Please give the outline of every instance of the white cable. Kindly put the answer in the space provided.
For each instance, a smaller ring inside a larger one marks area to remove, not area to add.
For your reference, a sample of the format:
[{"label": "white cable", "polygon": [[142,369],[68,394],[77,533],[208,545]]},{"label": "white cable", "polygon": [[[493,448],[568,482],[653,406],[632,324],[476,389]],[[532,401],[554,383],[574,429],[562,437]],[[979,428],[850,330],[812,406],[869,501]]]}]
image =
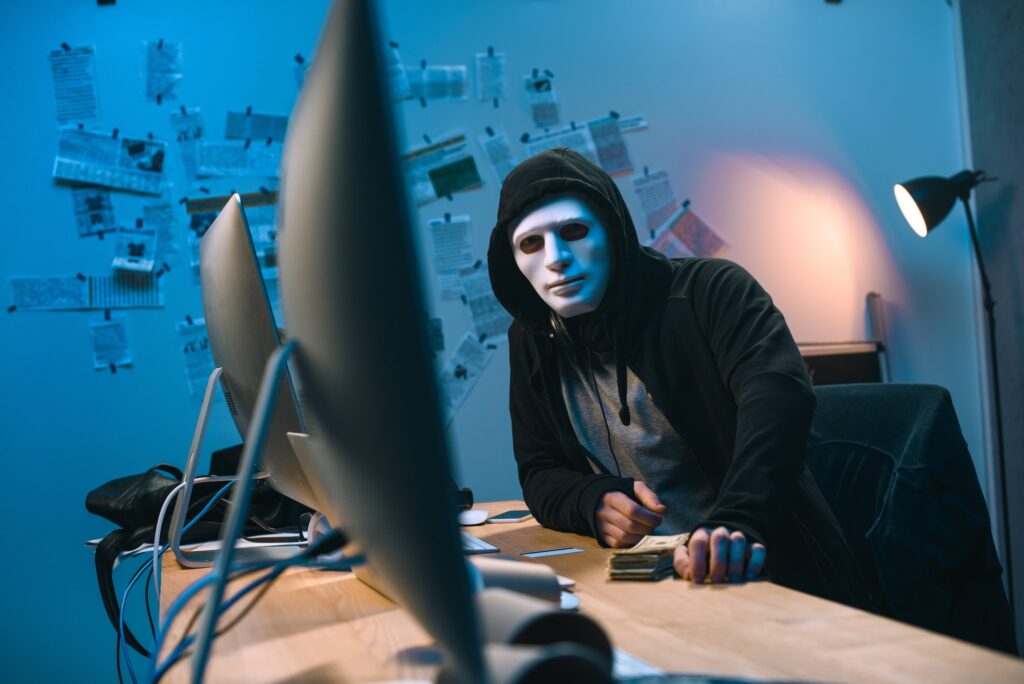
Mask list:
[{"label": "white cable", "polygon": [[171,502],[182,488],[186,486],[187,482],[182,482],[174,487],[164,501],[162,505],[157,520],[154,535],[152,569],[154,586],[158,599],[160,595],[160,537],[164,519]]},{"label": "white cable", "polygon": [[[157,596],[160,597],[160,537],[164,519],[171,502],[181,489],[187,485],[185,481],[175,486],[163,502],[158,516],[154,535],[152,568],[154,586]],[[210,482],[228,482],[238,480],[234,476],[201,476],[194,479],[192,484],[198,484]],[[184,516],[187,514],[187,510],[181,512],[182,518],[182,523],[185,524]]]}]

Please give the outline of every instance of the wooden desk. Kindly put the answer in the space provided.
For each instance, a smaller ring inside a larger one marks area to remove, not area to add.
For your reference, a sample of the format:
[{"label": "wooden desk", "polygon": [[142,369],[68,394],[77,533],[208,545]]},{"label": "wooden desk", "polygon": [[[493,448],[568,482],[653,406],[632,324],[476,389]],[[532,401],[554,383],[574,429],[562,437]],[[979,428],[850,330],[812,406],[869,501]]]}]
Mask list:
[{"label": "wooden desk", "polygon": [[[1024,682],[1024,661],[765,582],[697,587],[677,579],[650,584],[606,581],[605,564],[609,553],[590,538],[547,530],[532,522],[478,526],[467,530],[498,545],[504,555],[516,558],[523,552],[576,546],[586,552],[548,557],[541,560],[561,574],[576,580],[583,611],[599,620],[615,646],[668,672],[700,673],[764,679],[793,679],[822,682]],[[210,682],[363,681],[431,678],[436,657],[427,634],[401,609],[348,574],[297,569],[286,572],[238,623],[216,640],[207,675]],[[164,560],[161,614],[187,585],[202,575],[203,570],[182,570],[169,553]],[[187,608],[172,627],[169,644],[176,643],[199,603]],[[165,681],[188,681],[189,663],[183,660],[170,671]],[[519,501],[478,505],[492,513],[523,506]],[[223,627],[244,605],[240,605],[220,622]]]}]

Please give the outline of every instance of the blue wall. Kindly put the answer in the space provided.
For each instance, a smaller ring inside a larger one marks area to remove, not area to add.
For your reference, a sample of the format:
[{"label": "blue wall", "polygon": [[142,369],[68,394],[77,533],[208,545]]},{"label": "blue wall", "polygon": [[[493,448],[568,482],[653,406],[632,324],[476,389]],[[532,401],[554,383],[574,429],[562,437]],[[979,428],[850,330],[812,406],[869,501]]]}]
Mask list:
[{"label": "blue wall", "polygon": [[[651,129],[627,137],[635,163],[671,171],[675,189],[732,247],[729,253],[767,284],[801,342],[864,338],[863,296],[880,290],[888,303],[894,379],[949,386],[979,470],[984,461],[974,285],[965,227],[957,214],[925,242],[905,228],[891,195],[892,182],[920,175],[953,173],[963,167],[951,10],[935,0],[894,3],[754,2],[469,2],[394,0],[385,3],[385,18],[405,62],[468,63],[490,44],[509,55],[509,98],[500,111],[477,101],[399,105],[411,141],[461,127],[473,137],[497,122],[515,136],[531,127],[517,84],[532,67],[552,69],[566,120],[583,121],[611,110],[647,116]],[[25,535],[3,552],[0,589],[8,626],[0,655],[6,681],[112,680],[114,643],[96,592],[92,556],[82,541],[104,535],[110,525],[84,512],[84,493],[103,482],[162,461],[183,463],[198,406],[188,395],[174,324],[201,309],[198,289],[182,263],[165,278],[165,309],[129,312],[135,365],[114,375],[91,370],[88,323],[97,313],[20,313],[0,315],[0,381],[4,390],[0,429],[6,488],[0,503],[3,521]],[[287,114],[296,97],[292,55],[312,53],[327,2],[122,2],[112,7],[67,1],[4,6],[0,13],[0,73],[4,73],[6,105],[0,115],[0,193],[5,207],[0,277],[107,271],[112,243],[77,238],[69,191],[50,180],[57,130],[47,53],[62,43],[96,46],[103,126],[131,134],[173,139],[167,113],[178,104],[144,102],[141,41],[163,38],[185,44],[181,103],[202,107],[209,136],[220,138],[228,109]],[[506,410],[507,364],[502,348],[451,429],[462,479],[483,499],[518,497]],[[422,221],[449,211],[473,215],[477,248],[482,257],[497,201],[497,181],[480,155],[485,188],[419,210]],[[434,301],[450,351],[471,322],[460,304]],[[211,425],[206,451],[239,441],[222,403]],[[114,209],[122,223],[141,213],[141,199],[116,193]],[[170,155],[173,199],[186,193],[185,179],[172,141]],[[640,209],[626,178],[620,184],[633,211]],[[178,239],[185,246],[184,217]]]}]

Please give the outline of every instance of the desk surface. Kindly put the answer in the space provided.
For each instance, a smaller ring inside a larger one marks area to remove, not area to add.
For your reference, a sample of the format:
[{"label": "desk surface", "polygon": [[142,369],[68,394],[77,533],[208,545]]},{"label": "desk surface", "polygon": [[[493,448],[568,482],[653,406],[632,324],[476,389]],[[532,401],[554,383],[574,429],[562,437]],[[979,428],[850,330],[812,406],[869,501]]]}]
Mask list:
[{"label": "desk surface", "polygon": [[[585,552],[541,558],[560,574],[575,579],[582,610],[602,623],[614,646],[666,671],[824,682],[1024,682],[1024,661],[762,581],[740,585],[696,586],[678,579],[649,583],[610,582],[604,578],[608,553],[591,538],[545,530],[532,520],[525,523],[477,526],[467,530],[496,544],[506,556],[520,559],[523,552],[574,546]],[[274,681],[370,681],[430,678],[433,674],[431,639],[406,613],[349,574],[295,569],[284,574],[253,608],[217,639],[207,674],[209,681],[265,682]],[[169,553],[164,561],[161,614],[181,591],[205,571],[181,569]],[[176,643],[199,603],[189,606],[172,626],[169,643]],[[188,681],[188,660],[170,670],[165,681]],[[520,501],[477,505],[492,513],[523,506]],[[221,621],[222,629],[247,607],[247,598]]]}]

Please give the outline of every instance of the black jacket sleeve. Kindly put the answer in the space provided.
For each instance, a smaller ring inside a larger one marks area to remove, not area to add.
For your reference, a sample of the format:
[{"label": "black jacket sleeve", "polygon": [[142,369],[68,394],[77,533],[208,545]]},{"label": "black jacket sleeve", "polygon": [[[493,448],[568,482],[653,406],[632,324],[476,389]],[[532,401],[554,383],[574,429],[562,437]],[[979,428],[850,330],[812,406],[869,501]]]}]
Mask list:
[{"label": "black jacket sleeve", "polygon": [[814,412],[815,398],[802,358],[782,315],[773,304],[771,298],[753,277],[738,265],[724,260],[710,260],[700,274],[692,297],[697,317],[716,361],[721,381],[731,393],[736,406],[736,429],[732,457],[724,476],[717,499],[702,526],[724,526],[739,529],[770,547],[773,523],[781,506],[785,505],[804,467],[805,446]]},{"label": "black jacket sleeve", "polygon": [[521,342],[522,331],[513,326],[510,336],[510,409],[514,452],[525,503],[539,523],[548,528],[598,537],[595,527],[595,512],[603,493],[617,489],[633,497],[632,480],[605,474],[597,474],[581,469],[579,464],[575,464],[558,440],[554,416],[545,408],[547,404],[542,394],[534,391],[529,384],[530,353]]}]

